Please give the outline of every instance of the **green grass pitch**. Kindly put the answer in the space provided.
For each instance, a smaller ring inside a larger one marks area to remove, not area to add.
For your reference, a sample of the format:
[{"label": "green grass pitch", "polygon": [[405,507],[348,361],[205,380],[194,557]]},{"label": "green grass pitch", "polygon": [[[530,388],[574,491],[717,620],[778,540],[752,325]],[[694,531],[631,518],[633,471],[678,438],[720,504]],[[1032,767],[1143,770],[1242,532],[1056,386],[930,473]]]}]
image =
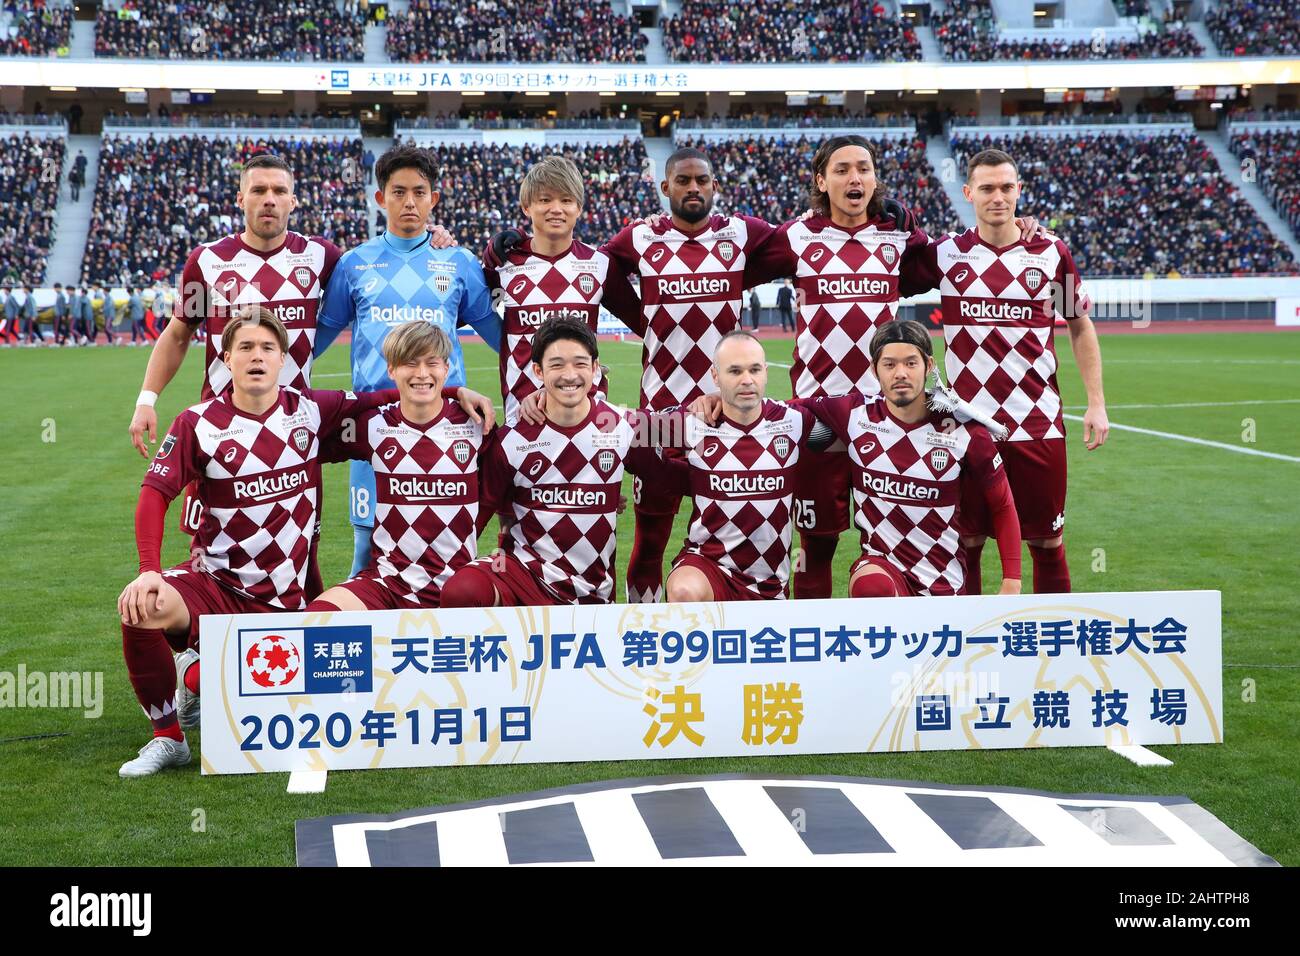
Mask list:
[{"label": "green grass pitch", "polygon": [[[96,671],[104,673],[104,714],[95,720],[73,710],[0,708],[0,865],[65,864],[122,865],[293,864],[293,821],[326,814],[382,812],[470,800],[603,778],[725,772],[837,774],[1081,792],[1186,794],[1284,865],[1300,865],[1299,786],[1300,668],[1295,614],[1300,510],[1300,463],[1119,430],[1102,450],[1085,452],[1077,422],[1069,422],[1071,478],[1066,541],[1075,590],[1210,589],[1223,590],[1225,744],[1154,748],[1175,762],[1171,768],[1140,768],[1102,749],[1086,748],[469,767],[334,773],[323,795],[286,795],[284,774],[201,778],[198,763],[137,782],[119,780],[116,769],[147,740],[149,730],[126,680],[114,599],[136,571],[132,513],[144,465],[125,433],[148,353],[146,349],[0,349],[0,535],[0,588],[0,671]],[[1300,457],[1300,334],[1170,334],[1146,333],[1102,337],[1111,422]],[[327,585],[346,575],[351,553],[345,466],[329,466],[321,559]],[[602,343],[616,402],[635,401],[640,344]],[[198,394],[201,351],[196,348],[158,406],[163,426]],[[465,349],[471,385],[490,394],[496,389],[495,355],[477,341]],[[1058,338],[1065,401],[1079,415],[1084,394],[1065,337]],[[346,387],[347,348],[340,345],[317,366],[316,387]],[[835,592],[842,596],[857,534],[849,531],[840,545]],[[164,567],[184,558],[173,511],[168,518]],[[619,561],[630,552],[633,520],[630,510],[620,519]],[[789,396],[788,372],[772,368],[770,395]],[[789,339],[766,342],[773,362],[790,362]],[[985,548],[985,586],[998,579],[995,548]],[[684,511],[669,556],[684,530]]]}]

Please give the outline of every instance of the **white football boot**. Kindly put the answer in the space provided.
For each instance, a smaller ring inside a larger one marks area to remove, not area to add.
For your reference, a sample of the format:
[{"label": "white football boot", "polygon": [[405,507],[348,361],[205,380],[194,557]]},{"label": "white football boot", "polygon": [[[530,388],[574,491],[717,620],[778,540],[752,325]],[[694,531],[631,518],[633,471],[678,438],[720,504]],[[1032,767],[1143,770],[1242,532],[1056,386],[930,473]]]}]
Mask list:
[{"label": "white football boot", "polygon": [[170,767],[184,766],[190,762],[191,753],[186,740],[176,741],[168,737],[155,737],[140,750],[138,756],[122,765],[118,775],[123,778],[133,778],[151,775]]}]

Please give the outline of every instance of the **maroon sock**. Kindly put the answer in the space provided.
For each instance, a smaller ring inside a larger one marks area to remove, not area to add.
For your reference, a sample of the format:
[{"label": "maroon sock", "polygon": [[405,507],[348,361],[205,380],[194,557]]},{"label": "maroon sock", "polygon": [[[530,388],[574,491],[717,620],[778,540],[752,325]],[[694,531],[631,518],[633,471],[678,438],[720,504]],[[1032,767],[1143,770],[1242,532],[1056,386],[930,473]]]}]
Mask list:
[{"label": "maroon sock", "polygon": [[831,598],[833,561],[838,541],[838,535],[800,533],[800,545],[802,552],[802,567],[794,572],[793,592],[796,599],[809,598]]},{"label": "maroon sock", "polygon": [[1071,589],[1071,582],[1063,543],[1053,548],[1042,548],[1030,545],[1029,550],[1033,565],[1033,581],[1035,593],[1069,593]]},{"label": "maroon sock", "polygon": [[304,610],[307,612],[336,612],[342,610],[336,605],[319,597],[310,602]]},{"label": "maroon sock", "polygon": [[152,724],[155,736],[166,736],[176,740],[183,740],[184,736],[179,726],[175,705],[176,679],[174,657],[161,629],[145,629],[122,624],[123,650],[129,677],[138,700]]},{"label": "maroon sock", "polygon": [[439,605],[444,608],[459,607],[493,607],[496,603],[497,594],[491,575],[480,567],[467,565],[455,572],[442,586]]},{"label": "maroon sock", "polygon": [[895,583],[889,575],[878,573],[870,573],[858,577],[850,586],[850,596],[856,598],[887,597],[894,597],[899,596]]},{"label": "maroon sock", "polygon": [[963,545],[965,561],[965,586],[963,593],[969,595],[977,595],[982,593],[982,573],[981,560],[984,543],[982,540],[978,545]]},{"label": "maroon sock", "polygon": [[663,600],[663,558],[673,527],[675,514],[651,514],[637,511],[633,546],[629,562],[626,581],[628,599],[630,603],[644,602],[649,603]]}]

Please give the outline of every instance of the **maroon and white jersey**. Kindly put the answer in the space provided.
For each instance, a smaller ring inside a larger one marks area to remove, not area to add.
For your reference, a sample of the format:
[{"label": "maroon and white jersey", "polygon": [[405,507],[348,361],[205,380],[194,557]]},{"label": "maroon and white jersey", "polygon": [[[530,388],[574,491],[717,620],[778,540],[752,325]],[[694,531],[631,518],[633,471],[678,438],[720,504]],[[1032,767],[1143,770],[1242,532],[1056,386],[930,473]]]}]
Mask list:
[{"label": "maroon and white jersey", "polygon": [[1011,442],[1064,437],[1065,430],[1056,376],[1058,365],[1052,336],[1059,311],[1069,320],[1087,314],[1090,304],[1069,250],[1059,238],[1018,240],[1002,250],[987,244],[974,229],[945,237],[929,247],[925,255],[931,285],[939,286],[946,344],[945,367],[950,384],[961,398],[1007,427]]},{"label": "maroon and white jersey", "polygon": [[738,585],[768,599],[786,597],[792,532],[791,510],[794,477],[801,450],[807,446],[814,419],[809,410],[766,399],[760,417],[751,425],[740,425],[723,416],[715,427],[692,417],[686,420],[687,461],[690,468],[690,489],[694,502],[686,543],[679,557],[694,553],[713,562]]},{"label": "maroon and white jersey", "polygon": [[323,443],[322,461],[367,460],[374,469],[375,495],[372,545],[375,571],[386,588],[417,606],[438,607],[441,588],[450,574],[476,557],[479,490],[479,454],[484,438],[482,430],[456,402],[445,401],[441,411],[433,421],[420,425],[406,420],[397,401],[360,415],[355,429]]},{"label": "maroon and white jersey", "polygon": [[709,373],[715,348],[723,335],[739,327],[746,261],[772,233],[775,227],[755,217],[713,215],[695,232],[681,232],[669,220],[655,227],[643,222],[627,226],[602,248],[627,275],[637,274],[645,318],[641,406],[657,410],[689,403],[699,396],[717,391]]},{"label": "maroon and white jersey", "polygon": [[593,399],[588,417],[574,426],[522,422],[496,430],[484,448],[483,477],[484,494],[480,507],[496,514],[508,506],[512,520],[505,544],[506,551],[525,565],[541,587],[562,603],[610,603],[613,594],[617,512],[624,469],[644,477],[651,474],[684,483],[684,464],[664,461],[645,439],[645,429],[637,427],[639,412],[631,412]]},{"label": "maroon and white jersey", "polygon": [[986,484],[1003,479],[1001,458],[984,426],[934,411],[914,425],[900,421],[889,412],[884,396],[849,395],[813,401],[806,406],[846,444],[852,467],[856,519],[864,553],[886,557],[922,595],[951,595],[960,593],[965,579],[962,550],[955,522],[964,480]]},{"label": "maroon and white jersey", "polygon": [[919,228],[910,233],[895,229],[892,217],[853,227],[836,226],[829,217],[817,215],[784,223],[751,260],[746,283],[753,286],[780,277],[793,276],[798,307],[796,343],[791,370],[792,393],[801,399],[860,392],[874,395],[880,388],[871,367],[869,344],[876,329],[896,318],[902,269],[928,244],[928,236]]},{"label": "maroon and white jersey", "polygon": [[284,244],[270,253],[248,247],[237,234],[197,247],[186,260],[172,315],[193,327],[203,326],[207,337],[204,378],[201,396],[205,400],[223,392],[232,379],[220,356],[221,334],[229,317],[246,305],[262,305],[274,312],[286,328],[290,345],[279,380],[280,385],[302,390],[309,387],[319,300],[342,250],[326,239],[288,232]]},{"label": "maroon and white jersey", "polygon": [[[638,334],[642,332],[640,303],[625,276],[606,254],[576,241],[562,255],[548,256],[533,251],[531,236],[509,253],[505,264],[496,266],[488,246],[484,256],[486,282],[493,291],[500,289],[504,306],[503,321],[504,346],[500,351],[500,370],[505,422],[512,423],[517,419],[519,402],[542,387],[541,381],[533,374],[531,356],[533,338],[540,324],[550,318],[563,317],[585,322],[593,331],[597,331],[601,304]],[[597,368],[592,396],[607,394],[608,383]]]},{"label": "maroon and white jersey", "polygon": [[197,566],[228,588],[256,600],[293,611],[304,607],[309,547],[318,512],[320,479],[319,442],[361,413],[397,396],[395,391],[364,393],[358,396],[342,391],[301,391],[281,387],[276,404],[260,415],[243,412],[233,406],[231,389],[183,411],[171,425],[142,482],[157,490],[170,502],[192,481],[197,481],[201,499],[207,507],[193,544],[201,550]]}]

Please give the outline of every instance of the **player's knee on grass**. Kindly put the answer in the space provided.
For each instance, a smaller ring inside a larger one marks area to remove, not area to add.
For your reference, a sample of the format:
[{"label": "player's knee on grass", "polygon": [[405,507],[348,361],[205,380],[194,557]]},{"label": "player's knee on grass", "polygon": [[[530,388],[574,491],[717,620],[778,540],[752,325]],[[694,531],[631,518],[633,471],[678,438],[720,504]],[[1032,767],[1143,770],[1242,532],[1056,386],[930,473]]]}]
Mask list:
[{"label": "player's knee on grass", "polygon": [[710,602],[715,600],[711,585],[703,573],[691,567],[681,567],[670,573],[666,586],[667,601],[675,603]]},{"label": "player's knee on grass", "polygon": [[499,605],[499,598],[490,573],[479,567],[467,565],[454,573],[441,588],[440,607],[492,607]]},{"label": "player's knee on grass", "polygon": [[859,573],[850,583],[850,596],[856,598],[895,597],[899,595],[895,582],[889,574],[883,571],[875,569],[868,569]]}]

